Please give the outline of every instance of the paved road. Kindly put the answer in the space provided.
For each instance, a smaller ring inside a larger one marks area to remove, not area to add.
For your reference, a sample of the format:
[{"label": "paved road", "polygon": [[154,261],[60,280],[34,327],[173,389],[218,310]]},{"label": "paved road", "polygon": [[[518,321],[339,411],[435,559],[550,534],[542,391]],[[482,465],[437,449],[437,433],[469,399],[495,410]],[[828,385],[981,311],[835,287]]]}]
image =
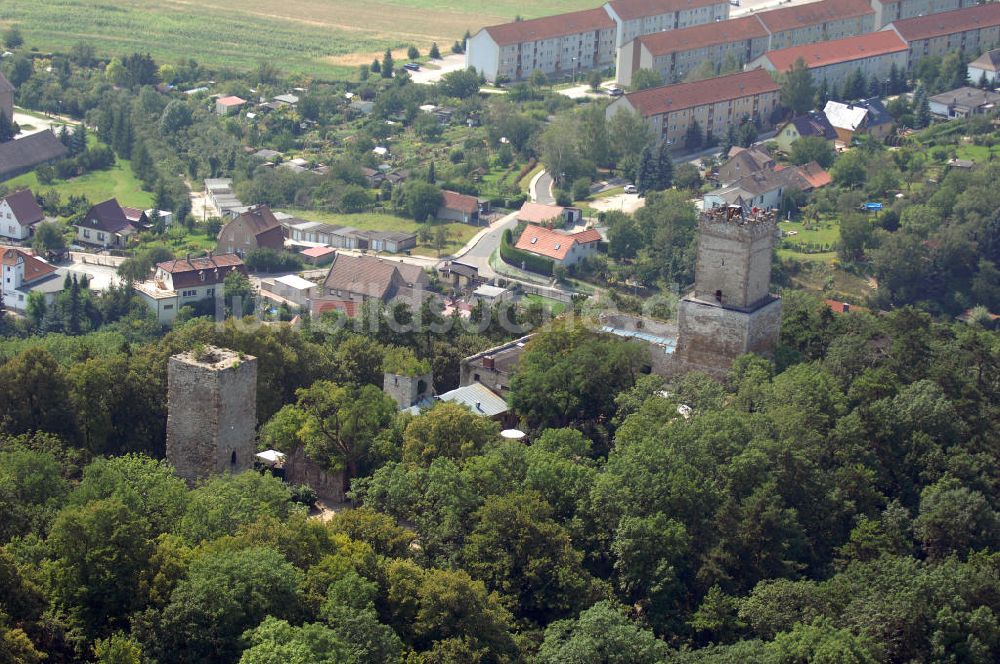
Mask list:
[{"label": "paved road", "polygon": [[513,229],[517,223],[517,213],[511,213],[493,223],[488,230],[480,234],[474,243],[469,244],[453,257],[464,263],[474,265],[478,268],[480,276],[486,279],[491,279],[497,275],[489,264],[489,258],[499,246],[503,232],[508,229]]},{"label": "paved road", "polygon": [[538,173],[532,180],[529,186],[529,193],[532,201],[545,204],[552,205],[556,205],[556,199],[552,194],[553,178],[544,170]]}]

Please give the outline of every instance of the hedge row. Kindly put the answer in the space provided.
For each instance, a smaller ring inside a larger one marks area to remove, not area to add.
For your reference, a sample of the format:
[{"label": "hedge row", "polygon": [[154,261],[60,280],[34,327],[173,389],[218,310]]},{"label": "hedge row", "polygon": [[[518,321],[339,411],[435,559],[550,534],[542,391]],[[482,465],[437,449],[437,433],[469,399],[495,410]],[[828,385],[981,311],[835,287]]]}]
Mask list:
[{"label": "hedge row", "polygon": [[548,276],[553,275],[554,264],[551,260],[513,247],[512,232],[508,229],[503,233],[500,249],[501,258],[507,263],[513,266]]}]

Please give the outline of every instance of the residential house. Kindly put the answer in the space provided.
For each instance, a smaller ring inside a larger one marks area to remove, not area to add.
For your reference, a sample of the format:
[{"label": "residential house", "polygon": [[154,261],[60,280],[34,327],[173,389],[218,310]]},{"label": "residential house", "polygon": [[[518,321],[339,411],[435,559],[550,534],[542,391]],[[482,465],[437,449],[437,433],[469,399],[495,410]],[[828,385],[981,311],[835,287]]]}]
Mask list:
[{"label": "residential house", "polygon": [[549,229],[543,226],[529,224],[522,232],[516,243],[516,248],[551,260],[557,265],[566,266],[573,265],[597,252],[602,237],[598,231],[591,229],[575,233],[567,233]]},{"label": "residential house", "polygon": [[438,270],[441,280],[457,288],[468,288],[479,280],[478,267],[474,265],[469,264],[456,260],[442,262],[438,267]]},{"label": "residential house", "polygon": [[781,171],[764,170],[745,175],[734,182],[704,195],[704,208],[725,207],[739,205],[746,209],[768,209],[780,207],[785,192],[791,184],[789,175]]},{"label": "residential house", "polygon": [[775,161],[767,152],[757,148],[743,148],[735,145],[730,151],[728,160],[719,167],[718,174],[718,180],[722,183],[731,183],[748,174],[767,169],[774,169]]},{"label": "residential house", "polygon": [[62,289],[64,274],[54,266],[24,250],[15,248],[0,249],[0,265],[2,265],[2,292],[4,305],[15,311],[25,312],[31,291],[43,292],[48,302]]},{"label": "residential house", "polygon": [[823,113],[811,112],[809,114],[795,117],[777,128],[775,141],[782,152],[790,153],[794,142],[802,137],[813,136],[819,136],[832,144],[838,135]]},{"label": "residential house", "polygon": [[0,113],[4,114],[9,120],[13,120],[13,102],[14,94],[16,90],[6,77],[0,71]]},{"label": "residential house", "polygon": [[273,101],[274,101],[281,105],[288,105],[295,106],[299,101],[299,96],[289,93],[278,95],[273,97]]},{"label": "residential house", "polygon": [[832,100],[827,102],[823,112],[827,120],[834,129],[837,135],[835,143],[842,147],[849,147],[857,134],[868,134],[879,140],[884,139],[890,132],[892,125],[892,119],[884,109],[881,103],[867,102],[863,101],[855,104],[838,102]]},{"label": "residential house", "polygon": [[820,86],[825,82],[829,90],[840,90],[845,80],[857,71],[861,72],[867,80],[888,81],[892,69],[902,72],[907,68],[908,45],[897,35],[890,31],[881,31],[844,38],[801,45],[767,52],[748,64],[748,68],[761,68],[782,74],[791,70],[797,61],[802,60],[810,71],[814,84]]},{"label": "residential house", "polygon": [[817,2],[801,4],[760,12],[756,14],[770,35],[768,50],[774,50],[829,40],[839,39],[875,31],[875,13],[867,0],[821,0]]},{"label": "residential house", "polygon": [[663,86],[630,93],[618,98],[607,107],[606,115],[610,120],[617,112],[628,111],[637,113],[647,121],[657,139],[677,148],[682,147],[689,127],[696,121],[709,142],[725,135],[731,126],[736,126],[748,118],[763,127],[771,126],[771,116],[779,103],[780,87],[767,71],[759,69],[696,82]]},{"label": "residential house", "polygon": [[209,253],[205,256],[168,261],[157,264],[153,277],[147,281],[134,285],[134,290],[156,315],[159,323],[168,324],[175,319],[180,308],[222,296],[225,278],[234,272],[249,275],[241,257],[233,253],[217,254]]},{"label": "residential house", "polygon": [[82,243],[101,247],[105,249],[113,248],[118,249],[123,248],[128,243],[128,238],[136,232],[136,228],[128,221],[122,208],[116,199],[110,199],[92,207],[75,227],[77,231],[76,241]]},{"label": "residential house", "polygon": [[1000,49],[994,49],[985,53],[968,65],[968,76],[970,81],[974,84],[979,84],[984,81],[991,86],[997,86],[997,73],[1000,68]]},{"label": "residential house", "polygon": [[770,35],[756,15],[673,30],[645,34],[625,43],[619,51],[616,81],[619,86],[632,86],[632,78],[639,69],[655,70],[665,82],[681,82],[686,76],[706,62],[711,62],[717,71],[725,67],[737,70],[766,51]]},{"label": "residential house", "polygon": [[33,235],[36,224],[44,220],[44,214],[31,191],[26,188],[9,194],[4,197],[0,198],[0,236],[19,241],[27,239]]},{"label": "residential house", "polygon": [[832,177],[829,172],[822,168],[817,162],[813,161],[806,164],[779,170],[787,171],[788,182],[790,187],[794,187],[804,192],[809,192],[832,184]]},{"label": "residential house", "polygon": [[479,224],[480,203],[477,197],[444,190],[442,194],[442,203],[436,214],[436,218],[441,220],[475,224]]},{"label": "residential house", "polygon": [[66,157],[68,153],[68,149],[51,130],[43,130],[14,140],[0,143],[0,182],[34,170],[39,165]]},{"label": "residential house", "polygon": [[221,116],[226,116],[238,113],[241,107],[248,102],[245,100],[237,96],[227,96],[216,99],[215,112]]},{"label": "residential house", "polygon": [[941,13],[896,20],[881,29],[885,31],[895,31],[908,45],[908,66],[911,70],[921,59],[932,56],[941,56],[960,51],[970,54],[980,53],[1000,45],[1000,3],[994,2]]},{"label": "residential house", "polygon": [[512,412],[506,400],[501,397],[482,384],[474,382],[436,396],[435,398],[442,402],[456,403],[464,406],[477,415],[496,420],[504,424],[513,424],[513,420],[508,417]]},{"label": "residential house", "polygon": [[582,221],[582,211],[578,208],[544,204],[530,201],[526,201],[517,213],[517,221],[538,225],[553,226],[574,225]]},{"label": "residential house", "polygon": [[361,170],[364,177],[369,188],[378,188],[386,176],[379,170],[366,167],[361,167]]},{"label": "residential house", "polygon": [[871,0],[871,5],[875,12],[875,19],[876,29],[881,28],[888,24],[897,20],[930,15],[970,7],[976,5],[978,0]]},{"label": "residential house", "polygon": [[284,250],[284,231],[282,226],[267,205],[258,205],[252,207],[224,225],[220,231],[218,237],[217,250],[222,253],[229,254],[236,254],[243,258],[250,251],[261,248],[267,248],[279,251]]},{"label": "residential house", "polygon": [[375,300],[387,303],[396,299],[413,307],[419,307],[426,298],[433,295],[426,288],[430,282],[427,275],[419,266],[368,255],[356,256],[338,253],[330,267],[322,288],[317,290],[311,302],[311,309],[314,316],[333,309],[352,317],[359,313],[365,301]]},{"label": "residential house", "polygon": [[960,88],[929,97],[928,101],[931,113],[936,116],[949,119],[963,118],[973,115],[988,113],[1000,107],[1000,94],[991,91],[970,87]]}]

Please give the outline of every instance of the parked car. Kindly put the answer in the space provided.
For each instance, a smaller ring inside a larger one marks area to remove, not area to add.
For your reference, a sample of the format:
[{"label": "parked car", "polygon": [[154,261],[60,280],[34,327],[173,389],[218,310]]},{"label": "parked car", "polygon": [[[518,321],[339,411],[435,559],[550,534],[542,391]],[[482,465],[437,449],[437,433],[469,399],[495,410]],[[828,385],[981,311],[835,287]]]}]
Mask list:
[{"label": "parked car", "polygon": [[421,66],[417,63],[409,62],[403,65],[404,69],[411,71],[419,71]]},{"label": "parked car", "polygon": [[629,184],[624,186],[624,193],[629,194],[636,194],[638,190],[637,191],[637,187],[633,184]]},{"label": "parked car", "polygon": [[608,89],[608,94],[613,97],[617,97],[624,94],[624,90],[617,87],[613,87]]}]

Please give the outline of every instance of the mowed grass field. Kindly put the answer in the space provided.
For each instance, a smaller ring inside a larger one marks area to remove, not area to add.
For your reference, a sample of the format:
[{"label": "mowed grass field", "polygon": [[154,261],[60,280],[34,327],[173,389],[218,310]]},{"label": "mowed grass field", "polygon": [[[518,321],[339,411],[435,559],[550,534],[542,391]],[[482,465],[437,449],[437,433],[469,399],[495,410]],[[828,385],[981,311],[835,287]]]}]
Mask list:
[{"label": "mowed grass field", "polygon": [[355,74],[357,66],[391,48],[404,58],[407,45],[414,44],[424,53],[435,40],[445,54],[467,29],[474,33],[480,27],[513,19],[517,15],[528,18],[599,6],[601,0],[539,0],[531,4],[518,0],[357,0],[265,0],[1,0],[0,5],[0,27],[18,24],[28,46],[46,50],[65,50],[81,40],[92,44],[100,55],[122,55],[137,51],[149,51],[159,62],[174,62],[182,58],[193,58],[206,65],[244,70],[254,68],[260,60],[267,60],[287,72],[322,78]]}]

